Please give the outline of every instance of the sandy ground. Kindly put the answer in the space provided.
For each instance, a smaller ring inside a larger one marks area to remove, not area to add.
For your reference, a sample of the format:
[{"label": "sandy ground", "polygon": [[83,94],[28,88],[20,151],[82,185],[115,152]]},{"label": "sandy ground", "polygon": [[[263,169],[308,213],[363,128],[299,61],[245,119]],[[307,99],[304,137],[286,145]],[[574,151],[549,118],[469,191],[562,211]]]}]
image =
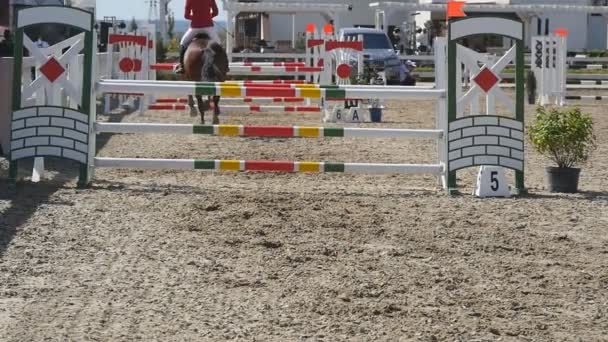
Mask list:
[{"label": "sandy ground", "polygon": [[[459,173],[464,195],[450,198],[441,192],[432,176],[394,175],[208,173],[197,171],[100,170],[91,189],[77,190],[73,170],[63,177],[52,171],[41,185],[20,182],[16,196],[6,193],[7,162],[0,163],[0,341],[216,341],[221,340],[278,341],[608,341],[608,117],[604,106],[586,105],[582,108],[593,113],[601,145],[582,173],[579,195],[551,194],[543,190],[543,167],[550,163],[528,148],[526,159],[528,196],[508,199],[476,199],[470,195],[476,170]],[[154,135],[101,136],[98,144],[100,156],[169,158],[309,160],[432,163],[435,149],[431,141],[391,139],[255,139]],[[381,127],[433,127],[434,103],[424,101],[390,102]],[[317,114],[223,115],[222,119],[228,123],[320,125]],[[100,115],[102,121],[197,123],[197,119],[181,113],[149,112],[144,115]],[[50,164],[52,170],[63,169],[65,165]],[[21,176],[28,176],[27,166],[24,162]],[[528,107],[528,121],[534,108]]]}]

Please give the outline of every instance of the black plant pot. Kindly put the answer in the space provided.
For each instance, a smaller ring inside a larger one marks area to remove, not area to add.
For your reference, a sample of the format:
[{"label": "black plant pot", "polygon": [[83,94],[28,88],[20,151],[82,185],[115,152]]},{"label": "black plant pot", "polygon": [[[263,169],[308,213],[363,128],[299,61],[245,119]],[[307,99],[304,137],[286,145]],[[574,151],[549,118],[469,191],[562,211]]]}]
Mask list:
[{"label": "black plant pot", "polygon": [[549,167],[545,167],[545,184],[547,188],[550,192],[575,193],[578,191],[578,184],[580,172],[580,168],[567,168]]}]

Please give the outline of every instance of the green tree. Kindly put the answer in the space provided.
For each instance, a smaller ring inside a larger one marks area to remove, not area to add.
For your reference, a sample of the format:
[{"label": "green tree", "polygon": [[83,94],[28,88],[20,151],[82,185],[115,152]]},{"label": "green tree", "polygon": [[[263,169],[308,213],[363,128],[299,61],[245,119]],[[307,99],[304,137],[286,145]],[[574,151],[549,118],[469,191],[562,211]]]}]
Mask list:
[{"label": "green tree", "polygon": [[171,12],[168,17],[168,35],[170,39],[174,38],[175,34],[174,30],[175,28],[175,19],[174,14],[175,13]]},{"label": "green tree", "polygon": [[164,62],[166,59],[167,48],[164,43],[160,37],[161,36],[157,36],[156,51],[156,56],[157,62]]}]

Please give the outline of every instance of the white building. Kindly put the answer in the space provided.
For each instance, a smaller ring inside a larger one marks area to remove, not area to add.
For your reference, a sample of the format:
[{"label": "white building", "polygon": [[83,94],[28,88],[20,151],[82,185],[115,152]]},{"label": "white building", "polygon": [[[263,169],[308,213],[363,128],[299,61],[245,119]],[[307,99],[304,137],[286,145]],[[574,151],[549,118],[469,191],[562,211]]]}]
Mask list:
[{"label": "white building", "polygon": [[[567,28],[570,33],[568,46],[570,50],[607,49],[608,0],[465,0],[468,5],[477,4],[473,10],[464,9],[470,15],[500,15],[522,19],[526,24],[528,37],[539,33],[552,32],[557,28]],[[336,13],[334,18],[317,13],[298,13],[297,11],[277,13],[271,11],[242,13],[238,15],[232,12],[228,14],[236,17],[234,25],[236,33],[236,47],[248,47],[252,41],[263,39],[269,42],[291,41],[295,33],[296,38],[303,34],[307,23],[315,23],[319,28],[333,18],[337,27],[348,27],[352,26],[375,27],[376,8],[370,8],[370,4],[378,1],[352,0],[260,0],[255,3],[275,3],[308,5],[312,6],[324,4],[341,5],[350,9]],[[405,21],[416,22],[417,27],[424,27],[424,23],[430,19],[438,23],[445,21],[445,4],[448,0],[394,0],[395,5],[385,11],[388,32],[394,27],[401,27]],[[226,9],[239,0],[222,0]],[[400,4],[410,6],[400,8]],[[555,8],[556,4],[561,8]]]}]

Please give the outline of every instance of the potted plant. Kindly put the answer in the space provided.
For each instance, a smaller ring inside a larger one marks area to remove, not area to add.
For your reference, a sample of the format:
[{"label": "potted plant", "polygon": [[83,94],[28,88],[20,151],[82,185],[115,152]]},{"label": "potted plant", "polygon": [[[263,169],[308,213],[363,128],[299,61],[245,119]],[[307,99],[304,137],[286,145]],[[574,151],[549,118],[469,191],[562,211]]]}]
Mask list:
[{"label": "potted plant", "polygon": [[579,108],[570,108],[560,109],[553,107],[536,107],[536,120],[528,129],[528,135],[532,144],[538,152],[552,160],[558,167],[545,167],[545,183],[549,191],[571,193],[577,192],[580,169],[574,166],[585,163],[596,146],[596,138],[593,131],[593,121],[589,114],[581,112]]}]

